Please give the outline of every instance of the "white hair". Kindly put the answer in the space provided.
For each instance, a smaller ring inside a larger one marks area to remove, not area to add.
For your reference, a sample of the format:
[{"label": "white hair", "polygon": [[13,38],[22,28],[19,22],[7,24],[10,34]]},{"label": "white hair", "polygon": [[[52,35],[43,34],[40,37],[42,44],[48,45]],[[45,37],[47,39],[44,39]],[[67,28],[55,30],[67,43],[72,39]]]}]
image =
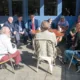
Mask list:
[{"label": "white hair", "polygon": [[8,20],[12,19],[13,21],[13,17],[11,16],[7,18],[9,19]]},{"label": "white hair", "polygon": [[1,33],[1,34],[5,34],[6,32],[6,30],[10,29],[6,26],[4,26],[3,28],[2,26]]}]

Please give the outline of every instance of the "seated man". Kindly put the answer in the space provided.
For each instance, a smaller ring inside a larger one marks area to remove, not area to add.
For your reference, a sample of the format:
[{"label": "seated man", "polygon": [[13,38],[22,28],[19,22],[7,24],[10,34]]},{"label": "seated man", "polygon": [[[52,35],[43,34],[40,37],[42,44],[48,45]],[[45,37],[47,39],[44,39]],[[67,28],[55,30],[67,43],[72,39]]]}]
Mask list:
[{"label": "seated man", "polygon": [[[66,59],[71,60],[73,54],[74,54],[78,57],[80,58],[80,56],[78,52],[74,50],[80,50],[80,24],[79,22],[76,26],[76,28],[77,32],[75,36],[74,43],[72,46],[72,50],[66,50],[65,53],[64,61],[66,62],[68,60]],[[75,64],[77,64],[78,63],[76,59],[73,59],[72,63]]]},{"label": "seated man", "polygon": [[[28,20],[28,27],[29,33],[29,37],[31,40],[32,41],[33,36],[34,38],[34,33],[33,32],[34,30],[38,30],[40,26],[39,20],[35,19],[34,14],[31,14],[30,16],[30,20]],[[32,44],[32,43],[31,42],[31,44]]]},{"label": "seated man", "polygon": [[[35,39],[44,39],[52,41],[54,46],[54,52],[55,54],[52,54],[52,56],[56,57],[56,48],[57,42],[56,36],[53,32],[49,32],[48,28],[49,30],[49,23],[47,21],[43,21],[41,25],[41,32],[40,32],[35,35]],[[44,53],[44,55],[45,55],[45,54]]]},{"label": "seated man", "polygon": [[11,33],[11,39],[14,38],[14,28],[13,17],[10,16],[8,19],[9,20],[5,22],[4,25],[5,26],[9,28]]},{"label": "seated man", "polygon": [[65,16],[61,16],[60,21],[58,23],[58,30],[61,32],[66,32],[67,29],[68,31],[69,25],[68,21],[66,21],[64,17]]},{"label": "seated man", "polygon": [[10,53],[10,57],[14,59],[15,61],[14,69],[16,70],[19,69],[23,68],[23,66],[19,64],[21,60],[20,52],[17,50],[16,46],[14,46],[14,49],[10,40],[10,31],[8,27],[4,26],[1,31],[0,40],[0,54],[3,54],[1,55],[0,56],[0,62],[4,61],[9,59],[9,56],[6,54]]},{"label": "seated man", "polygon": [[26,31],[24,22],[22,20],[22,16],[18,16],[18,19],[15,23],[15,30],[14,31],[16,40],[18,47],[20,44],[20,36],[24,37],[23,38],[24,45],[27,41],[27,36],[28,36]]},{"label": "seated man", "polygon": [[67,36],[67,48],[70,48],[71,46],[74,42],[74,37],[76,33],[76,24],[79,23],[80,23],[80,16],[79,14],[77,22],[75,23],[71,29],[69,34]]}]

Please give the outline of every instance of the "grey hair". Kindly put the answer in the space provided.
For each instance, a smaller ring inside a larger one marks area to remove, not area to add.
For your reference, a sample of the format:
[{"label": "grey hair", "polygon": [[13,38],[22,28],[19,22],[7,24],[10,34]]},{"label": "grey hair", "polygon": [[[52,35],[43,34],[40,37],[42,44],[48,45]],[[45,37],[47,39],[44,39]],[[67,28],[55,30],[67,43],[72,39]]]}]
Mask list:
[{"label": "grey hair", "polygon": [[43,21],[41,24],[41,30],[43,31],[48,30],[49,26],[49,23],[47,21]]}]

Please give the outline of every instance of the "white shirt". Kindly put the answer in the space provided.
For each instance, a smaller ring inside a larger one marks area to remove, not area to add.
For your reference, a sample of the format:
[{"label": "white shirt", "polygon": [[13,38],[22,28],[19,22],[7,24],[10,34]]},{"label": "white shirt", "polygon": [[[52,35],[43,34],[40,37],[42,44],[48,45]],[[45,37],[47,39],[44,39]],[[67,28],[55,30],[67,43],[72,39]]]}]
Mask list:
[{"label": "white shirt", "polygon": [[6,56],[4,55],[8,53],[12,54],[16,52],[17,50],[16,46],[14,49],[12,46],[12,44],[9,37],[7,35],[3,34],[1,34],[0,37],[0,59],[4,56]]}]

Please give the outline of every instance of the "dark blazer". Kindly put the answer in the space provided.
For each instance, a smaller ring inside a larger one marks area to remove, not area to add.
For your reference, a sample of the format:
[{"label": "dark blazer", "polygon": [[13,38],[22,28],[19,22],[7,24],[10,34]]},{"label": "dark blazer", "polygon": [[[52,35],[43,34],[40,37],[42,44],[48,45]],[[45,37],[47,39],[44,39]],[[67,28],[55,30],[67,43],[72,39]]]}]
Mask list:
[{"label": "dark blazer", "polygon": [[[19,22],[18,19],[15,23],[15,31],[19,32]],[[25,26],[24,21],[21,21],[22,32],[23,31],[25,30]]]},{"label": "dark blazer", "polygon": [[4,26],[9,27],[10,31],[13,32],[14,32],[14,23],[9,23],[8,21],[4,23]]},{"label": "dark blazer", "polygon": [[[35,24],[35,29],[37,30],[40,26],[40,22],[36,19],[34,20]],[[30,20],[28,20],[28,26],[29,32],[32,28],[32,21]]]},{"label": "dark blazer", "polygon": [[75,48],[75,50],[80,50],[80,32],[77,32],[75,36],[74,44]]}]

